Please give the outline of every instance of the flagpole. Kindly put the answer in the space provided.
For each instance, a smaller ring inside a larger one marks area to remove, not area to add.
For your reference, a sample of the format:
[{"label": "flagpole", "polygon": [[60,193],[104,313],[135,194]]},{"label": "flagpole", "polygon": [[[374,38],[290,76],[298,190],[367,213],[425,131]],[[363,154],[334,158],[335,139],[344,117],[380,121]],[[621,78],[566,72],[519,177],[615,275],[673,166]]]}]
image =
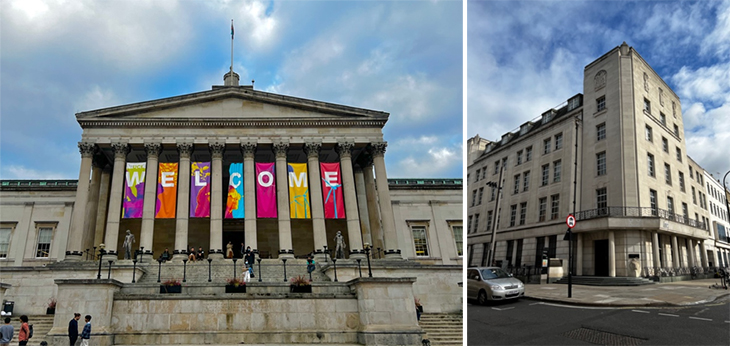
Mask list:
[{"label": "flagpole", "polygon": [[232,71],[233,59],[233,45],[234,35],[233,18],[231,21],[231,60],[230,71],[232,75],[233,69]]}]

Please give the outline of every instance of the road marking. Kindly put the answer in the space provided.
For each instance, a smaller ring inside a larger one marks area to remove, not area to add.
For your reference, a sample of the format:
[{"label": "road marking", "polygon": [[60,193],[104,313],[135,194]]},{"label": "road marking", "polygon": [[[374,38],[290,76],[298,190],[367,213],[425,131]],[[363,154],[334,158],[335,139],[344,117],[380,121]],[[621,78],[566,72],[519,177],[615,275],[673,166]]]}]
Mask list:
[{"label": "road marking", "polygon": [[535,303],[529,304],[530,306],[535,305],[544,304],[541,302],[537,302],[539,303]]},{"label": "road marking", "polygon": [[542,303],[542,305],[552,306],[559,307],[577,309],[601,310],[615,310],[620,308],[614,307],[606,307],[580,306],[568,305],[552,303]]},{"label": "road marking", "polygon": [[701,320],[708,321],[712,321],[712,319],[703,318],[691,316],[689,317],[690,319]]},{"label": "road marking", "polygon": [[725,323],[730,323],[730,321],[725,321]]},{"label": "road marking", "polygon": [[645,313],[649,313],[651,312],[639,310],[631,310],[632,312]]},{"label": "road marking", "polygon": [[658,313],[658,315],[666,316],[675,317],[679,317],[679,315],[669,314],[662,313]]},{"label": "road marking", "polygon": [[492,307],[493,310],[503,311],[505,310],[514,309],[514,307],[502,308],[503,309]]}]

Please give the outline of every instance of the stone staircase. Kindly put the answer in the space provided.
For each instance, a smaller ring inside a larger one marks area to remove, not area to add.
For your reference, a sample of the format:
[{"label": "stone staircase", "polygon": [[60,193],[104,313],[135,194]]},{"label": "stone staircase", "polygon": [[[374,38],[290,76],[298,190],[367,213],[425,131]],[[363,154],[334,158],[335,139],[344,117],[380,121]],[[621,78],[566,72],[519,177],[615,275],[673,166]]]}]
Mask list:
[{"label": "stone staircase", "polygon": [[[599,286],[637,286],[654,284],[655,282],[649,279],[633,277],[608,277],[586,276],[572,276],[572,284],[578,285]],[[567,284],[568,280],[567,276],[553,282],[559,284]]]},{"label": "stone staircase", "polygon": [[432,346],[459,346],[463,345],[463,317],[461,313],[456,314],[434,313],[423,313],[419,323],[424,332],[424,339],[429,339]]},{"label": "stone staircase", "polygon": [[[45,337],[53,326],[54,315],[38,315],[34,316],[28,316],[29,324],[33,324],[34,333],[33,337],[29,341],[28,345],[39,345],[43,341],[45,341]],[[12,341],[9,345],[11,346],[15,346],[19,345],[18,336],[20,329],[19,315],[11,316],[11,324],[14,329],[14,337]]]},{"label": "stone staircase", "polygon": [[[159,266],[157,262],[150,264],[144,264],[139,266],[146,273],[136,281],[139,283],[157,283],[159,270],[161,282],[172,279],[182,280],[184,276],[187,283],[207,283],[209,276],[209,265],[207,261],[188,263],[184,267],[182,261],[176,262],[170,261]],[[235,270],[235,277],[241,279],[244,269],[243,263],[240,259],[235,263],[230,259],[221,259],[210,262],[210,273],[211,283],[225,284],[227,279],[233,279]],[[262,282],[284,282],[284,266],[282,261],[278,259],[261,259],[260,267],[258,262],[254,267],[254,276],[250,280],[257,282],[261,278]],[[287,281],[294,277],[301,275],[308,279],[310,277],[306,269],[306,259],[287,259],[286,264],[286,275]],[[319,263],[316,263],[317,268],[311,275],[313,282],[328,282],[332,281],[328,276],[321,272]]]}]

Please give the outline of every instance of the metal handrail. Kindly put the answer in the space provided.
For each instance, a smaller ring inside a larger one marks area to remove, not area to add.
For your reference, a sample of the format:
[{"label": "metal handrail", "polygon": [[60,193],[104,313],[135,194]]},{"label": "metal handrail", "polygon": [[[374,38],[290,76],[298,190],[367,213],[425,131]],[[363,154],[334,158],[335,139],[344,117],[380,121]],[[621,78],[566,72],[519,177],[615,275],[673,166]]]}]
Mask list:
[{"label": "metal handrail", "polygon": [[585,210],[577,212],[575,216],[577,220],[586,220],[607,217],[633,217],[660,218],[684,224],[701,229],[707,229],[706,223],[698,220],[692,219],[683,215],[662,209],[647,207],[623,207],[610,206],[600,208]]}]

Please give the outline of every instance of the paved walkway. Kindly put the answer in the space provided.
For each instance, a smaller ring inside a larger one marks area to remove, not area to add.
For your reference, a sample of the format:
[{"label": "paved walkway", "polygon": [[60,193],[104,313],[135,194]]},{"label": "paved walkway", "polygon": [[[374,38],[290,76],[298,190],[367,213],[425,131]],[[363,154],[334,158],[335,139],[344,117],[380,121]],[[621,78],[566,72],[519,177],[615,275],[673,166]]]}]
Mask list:
[{"label": "paved walkway", "polygon": [[730,290],[718,289],[710,289],[709,286],[715,283],[720,284],[720,279],[706,279],[702,280],[685,281],[668,283],[658,283],[653,285],[618,287],[572,285],[572,298],[568,298],[568,284],[529,284],[525,286],[525,298],[542,301],[558,303],[591,306],[609,306],[614,307],[637,306],[675,306],[692,305],[715,301],[723,297],[730,296]]}]

